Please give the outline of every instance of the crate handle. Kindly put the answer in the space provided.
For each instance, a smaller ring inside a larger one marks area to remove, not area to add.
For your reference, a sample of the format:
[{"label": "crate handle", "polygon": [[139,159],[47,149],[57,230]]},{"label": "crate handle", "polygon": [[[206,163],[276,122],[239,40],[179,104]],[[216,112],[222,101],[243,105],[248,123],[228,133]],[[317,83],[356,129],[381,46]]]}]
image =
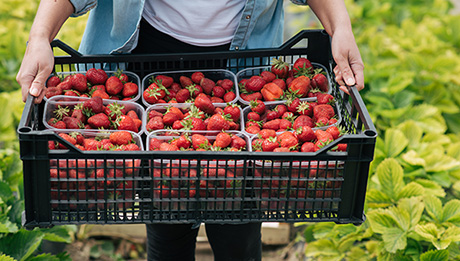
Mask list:
[{"label": "crate handle", "polygon": [[[17,129],[18,133],[27,133],[33,130],[35,126],[27,126],[29,125],[27,124],[31,122],[31,117],[35,117],[33,122],[38,123],[38,106],[35,102],[36,97],[31,95],[29,92],[25,105],[24,106],[24,107],[20,121]],[[34,110],[32,110],[32,106],[35,106]],[[32,111],[34,112],[33,115],[31,115]]]},{"label": "crate handle", "polygon": [[79,52],[71,47],[60,40],[58,39],[54,39],[51,43],[51,47],[56,47],[60,49],[68,54],[72,57],[82,57],[83,55]]},{"label": "crate handle", "polygon": [[298,48],[292,48],[301,41],[305,39],[307,39],[307,41],[312,34],[313,33],[318,33],[323,34],[328,36],[327,32],[323,29],[319,29],[315,30],[302,30],[292,37],[285,42],[280,48],[281,50],[290,49],[300,49]]},{"label": "crate handle", "polygon": [[[358,108],[361,119],[366,129],[364,132],[365,135],[371,137],[375,137],[377,136],[377,132],[375,127],[370,117],[364,102],[355,85],[352,86],[346,85],[346,89],[347,88],[354,103],[356,103],[359,105],[355,107]],[[347,99],[348,94],[345,93],[345,99]]]}]

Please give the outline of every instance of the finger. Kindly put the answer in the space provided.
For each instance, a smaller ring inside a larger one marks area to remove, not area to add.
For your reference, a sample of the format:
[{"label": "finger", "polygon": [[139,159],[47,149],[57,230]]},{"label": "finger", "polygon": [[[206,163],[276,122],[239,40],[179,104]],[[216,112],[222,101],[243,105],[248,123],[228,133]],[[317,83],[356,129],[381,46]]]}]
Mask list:
[{"label": "finger", "polygon": [[339,57],[336,62],[337,62],[337,67],[338,67],[341,74],[342,78],[344,82],[345,83],[350,86],[356,84],[355,77],[354,79],[354,74],[349,64],[348,60],[341,56],[339,56]]},{"label": "finger", "polygon": [[363,66],[357,65],[353,65],[350,67],[352,67],[354,74],[354,75],[356,82],[356,86],[359,92],[360,91],[363,89],[364,89],[364,81]]},{"label": "finger", "polygon": [[18,73],[16,80],[20,86],[21,88],[23,102],[26,102],[29,92],[30,86],[33,80],[33,77],[25,77],[20,74],[22,73]]}]

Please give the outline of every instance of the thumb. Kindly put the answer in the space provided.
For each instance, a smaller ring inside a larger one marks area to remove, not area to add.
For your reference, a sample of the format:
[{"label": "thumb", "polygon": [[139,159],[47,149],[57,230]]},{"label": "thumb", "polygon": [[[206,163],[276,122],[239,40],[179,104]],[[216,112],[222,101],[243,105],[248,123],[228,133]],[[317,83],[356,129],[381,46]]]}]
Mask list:
[{"label": "thumb", "polygon": [[342,77],[345,83],[349,86],[355,85],[356,83],[356,81],[354,77],[354,74],[348,62],[348,59],[343,58],[345,57],[341,57],[336,61],[337,63],[337,65],[342,75]]},{"label": "thumb", "polygon": [[45,72],[44,70],[40,70],[37,74],[33,81],[30,87],[29,93],[34,96],[37,97],[44,91],[46,80],[50,72]]}]

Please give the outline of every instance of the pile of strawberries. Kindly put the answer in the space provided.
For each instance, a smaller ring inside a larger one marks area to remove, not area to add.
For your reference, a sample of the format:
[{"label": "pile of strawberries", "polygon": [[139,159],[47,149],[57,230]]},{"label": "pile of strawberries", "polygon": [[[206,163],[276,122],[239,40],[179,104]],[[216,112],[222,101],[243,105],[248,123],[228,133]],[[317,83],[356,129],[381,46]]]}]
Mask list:
[{"label": "pile of strawberries", "polygon": [[239,77],[238,82],[241,101],[247,102],[256,100],[268,102],[291,99],[296,97],[303,98],[314,97],[316,92],[328,92],[328,79],[322,72],[321,68],[315,69],[308,59],[302,57],[297,59],[292,66],[280,59],[273,58],[270,70],[263,71],[258,75],[253,75],[249,77]]},{"label": "pile of strawberries", "polygon": [[187,106],[177,106],[173,104],[166,106],[159,106],[153,107],[148,111],[146,124],[145,128],[147,132],[164,129],[183,130],[205,131],[240,130],[241,126],[240,121],[242,117],[242,111],[239,105],[235,104],[219,105],[214,106],[214,105],[206,95],[202,94],[197,97],[193,105]]},{"label": "pile of strawberries", "polygon": [[100,97],[104,99],[123,100],[132,100],[138,95],[139,91],[138,83],[129,79],[128,75],[119,70],[109,77],[106,71],[102,69],[91,68],[85,74],[81,73],[70,74],[64,77],[62,74],[52,76],[47,80],[45,97],[49,99],[54,96],[59,95],[83,97]]},{"label": "pile of strawberries", "polygon": [[[129,131],[96,132],[88,132],[73,131],[69,132],[59,132],[58,135],[63,139],[82,151],[92,151],[96,150],[111,151],[137,151],[141,150],[140,143],[140,137],[136,134]],[[69,149],[66,145],[62,143],[53,141],[49,141],[49,149]]]},{"label": "pile of strawberries", "polygon": [[201,94],[205,94],[210,99],[212,103],[226,103],[235,101],[237,97],[233,80],[225,78],[219,79],[215,81],[205,76],[203,72],[197,71],[189,76],[184,75],[180,75],[178,81],[175,81],[173,77],[162,74],[150,77],[148,86],[143,92],[143,99],[146,105],[150,105],[160,103],[191,103]]},{"label": "pile of strawberries", "polygon": [[[102,98],[98,96],[90,98],[67,98],[61,102],[58,100],[49,104],[51,108],[51,104],[56,105],[55,109],[49,113],[47,123],[51,127],[59,129],[85,129],[126,130],[138,133],[142,127],[142,116],[136,110],[134,104],[117,102],[104,102]],[[70,101],[80,101],[75,105],[67,105]]]}]

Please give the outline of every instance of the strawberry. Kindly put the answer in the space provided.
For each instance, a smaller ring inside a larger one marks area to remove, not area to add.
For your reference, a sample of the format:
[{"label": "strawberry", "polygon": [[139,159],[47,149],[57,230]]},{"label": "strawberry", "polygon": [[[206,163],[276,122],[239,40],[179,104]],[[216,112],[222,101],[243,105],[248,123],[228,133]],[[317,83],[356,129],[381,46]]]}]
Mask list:
[{"label": "strawberry", "polygon": [[61,120],[59,120],[55,118],[51,118],[47,123],[51,126],[55,128],[62,129],[66,129],[66,124]]},{"label": "strawberry", "polygon": [[223,97],[224,102],[228,103],[233,101],[236,97],[236,94],[232,91],[228,91]]},{"label": "strawberry", "polygon": [[224,114],[226,114],[230,115],[234,123],[235,121],[235,123],[239,122],[241,115],[241,110],[239,106],[235,104],[228,104],[224,109]]},{"label": "strawberry", "polygon": [[72,90],[65,90],[64,93],[65,96],[79,97],[81,94],[76,90],[70,89]]},{"label": "strawberry", "polygon": [[261,76],[253,75],[255,76],[250,77],[246,83],[245,84],[245,89],[250,92],[257,92],[261,90],[264,86],[266,83],[266,82]]},{"label": "strawberry", "polygon": [[320,127],[327,126],[327,125],[329,121],[330,120],[326,117],[322,116],[321,117],[314,119],[316,120],[315,122],[316,126]]},{"label": "strawberry", "polygon": [[121,69],[119,69],[115,72],[114,76],[118,77],[123,84],[129,81],[129,80],[128,76],[124,73],[123,72]]},{"label": "strawberry", "polygon": [[58,86],[59,83],[61,83],[61,79],[57,76],[53,76],[51,77],[47,80],[46,87],[54,87]]},{"label": "strawberry", "polygon": [[333,136],[329,132],[319,129],[318,128],[315,132],[316,137],[317,139],[317,143],[322,144],[320,145],[325,145],[333,141]]},{"label": "strawberry", "polygon": [[273,119],[275,120],[268,121],[263,124],[262,129],[270,129],[275,130],[275,131],[279,129],[280,119]]},{"label": "strawberry", "polygon": [[296,118],[293,124],[293,129],[296,130],[304,126],[308,126],[312,128],[315,127],[313,120],[308,116],[306,115],[300,115],[300,116]]},{"label": "strawberry", "polygon": [[297,112],[297,108],[300,104],[300,102],[301,102],[299,98],[295,97],[296,98],[291,98],[286,102],[288,110],[291,112],[295,113]]},{"label": "strawberry", "polygon": [[105,107],[104,113],[108,116],[109,116],[109,119],[114,120],[116,120],[116,118],[124,114],[125,110],[123,105],[118,104],[117,102],[113,102]]},{"label": "strawberry", "polygon": [[80,73],[78,73],[71,76],[70,81],[72,88],[73,89],[77,90],[77,91],[82,93],[87,91],[87,80],[86,76]]},{"label": "strawberry", "polygon": [[163,117],[163,123],[167,126],[172,126],[175,121],[182,120],[182,117],[179,115],[173,112],[167,112]]},{"label": "strawberry", "polygon": [[335,112],[333,107],[331,105],[327,104],[322,104],[318,105],[313,108],[313,112],[314,118],[319,119],[317,118],[323,117],[327,117],[325,118],[330,119],[335,116]]},{"label": "strawberry", "polygon": [[218,131],[224,130],[228,130],[230,129],[230,125],[228,121],[228,117],[227,116],[223,116],[219,114],[214,114],[209,120],[207,127],[207,130],[220,130]]},{"label": "strawberry", "polygon": [[192,144],[191,139],[187,136],[189,135],[181,135],[181,136],[171,141],[171,145],[175,145],[176,146],[180,149],[186,149],[190,148]]},{"label": "strawberry", "polygon": [[180,149],[175,145],[173,145],[166,142],[164,142],[160,144],[159,150],[162,151],[177,151]]},{"label": "strawberry", "polygon": [[188,100],[190,99],[190,91],[186,88],[185,88],[178,91],[175,97],[178,103],[184,103]]},{"label": "strawberry", "polygon": [[291,148],[295,148],[297,147],[299,142],[297,138],[292,132],[286,132],[288,131],[281,133],[277,138],[277,140],[280,145],[280,147]]},{"label": "strawberry", "polygon": [[326,131],[330,133],[335,141],[337,139],[340,137],[344,134],[344,131],[340,128],[335,126],[331,126],[327,128]]},{"label": "strawberry", "polygon": [[72,115],[71,114],[71,111],[69,107],[68,106],[64,106],[58,105],[56,110],[53,111],[54,115],[55,115],[56,119],[60,120],[64,118],[63,117]]},{"label": "strawberry", "polygon": [[183,87],[181,88],[185,88],[193,84],[193,82],[189,77],[185,76],[184,77],[183,75],[179,77],[179,81],[181,86]]},{"label": "strawberry", "polygon": [[162,85],[161,84],[159,85],[156,83],[151,83],[149,86],[143,93],[144,100],[148,103],[152,104],[157,103],[158,103],[159,100],[164,98],[166,95],[166,88]]},{"label": "strawberry", "polygon": [[159,150],[160,146],[162,142],[157,138],[151,138],[149,141],[149,150]]},{"label": "strawberry", "polygon": [[159,116],[155,116],[155,117],[150,118],[150,120],[148,121],[146,126],[147,130],[147,131],[151,131],[164,129],[163,117]]},{"label": "strawberry", "polygon": [[286,147],[278,147],[280,148],[276,148],[272,151],[275,152],[291,152],[290,148]]},{"label": "strawberry", "polygon": [[324,74],[320,73],[318,73],[312,78],[311,83],[312,87],[321,90],[319,91],[327,92],[328,90],[328,82],[327,78]]},{"label": "strawberry", "polygon": [[122,96],[125,97],[134,97],[138,94],[139,88],[137,84],[132,82],[128,82],[124,84],[122,91]]},{"label": "strawberry", "polygon": [[123,89],[123,85],[124,86],[122,82],[119,78],[115,76],[112,76],[108,78],[105,85],[106,87],[106,92],[111,95],[116,95],[120,93]]},{"label": "strawberry", "polygon": [[307,97],[307,95],[311,88],[310,84],[310,80],[307,76],[303,76],[303,75],[294,79],[288,86],[289,91],[297,95],[302,98],[303,97]]},{"label": "strawberry", "polygon": [[252,111],[248,113],[247,116],[247,120],[250,121],[250,120],[255,121],[260,121],[261,119],[260,115],[259,114]]},{"label": "strawberry", "polygon": [[78,129],[82,128],[83,123],[78,119],[73,117],[66,116],[62,118],[62,120],[64,123],[67,129]]},{"label": "strawberry", "polygon": [[271,82],[266,84],[265,84],[261,90],[260,90],[263,97],[265,101],[274,101],[278,100],[282,98],[284,93],[283,90],[276,84]]},{"label": "strawberry", "polygon": [[316,136],[312,128],[308,126],[303,126],[297,129],[296,128],[295,134],[299,141],[302,143],[315,140],[316,138]]},{"label": "strawberry", "polygon": [[213,89],[215,86],[215,82],[212,80],[205,77],[204,76],[201,80],[199,85],[202,87],[204,93],[208,94],[209,95],[211,94]]},{"label": "strawberry", "polygon": [[280,116],[279,112],[275,110],[268,110],[266,114],[266,120],[269,121],[279,118]]},{"label": "strawberry", "polygon": [[84,102],[83,101],[82,109],[85,114],[85,115],[89,116],[103,112],[103,101],[101,97],[97,96],[89,99]]},{"label": "strawberry", "polygon": [[231,135],[225,132],[221,132],[219,133],[218,133],[215,140],[213,145],[214,147],[225,148],[231,144],[232,140]]},{"label": "strawberry", "polygon": [[[75,145],[76,145],[76,139],[69,135],[70,134],[64,133],[59,133],[58,135],[63,139],[69,142],[70,144]],[[58,148],[63,149],[67,149],[67,147],[61,144],[59,144]]]},{"label": "strawberry", "polygon": [[263,115],[266,111],[266,107],[264,103],[260,100],[254,100],[250,102],[251,111],[256,113],[260,115]]},{"label": "strawberry", "polygon": [[205,148],[209,146],[210,144],[209,139],[204,136],[200,134],[193,134],[191,138],[192,140],[192,146],[195,150],[201,148]]},{"label": "strawberry", "polygon": [[59,87],[47,87],[46,90],[45,97],[49,99],[50,98],[57,95],[62,95],[63,93],[61,88]]},{"label": "strawberry", "polygon": [[279,59],[273,58],[271,64],[271,72],[273,73],[279,78],[283,79],[287,77],[288,75],[289,68],[289,64],[285,62],[280,58]]},{"label": "strawberry", "polygon": [[332,104],[334,100],[334,97],[330,94],[324,93],[320,93],[316,96],[317,98],[317,103],[320,104]]},{"label": "strawberry", "polygon": [[243,100],[248,101],[258,100],[262,100],[263,98],[262,94],[259,92],[255,92],[250,94],[245,94],[243,93],[240,95]]},{"label": "strawberry", "polygon": [[109,93],[108,95],[104,90],[96,89],[93,93],[92,91],[91,97],[101,97],[103,99],[110,99]]},{"label": "strawberry", "polygon": [[105,83],[108,78],[108,76],[106,72],[102,69],[90,68],[86,73],[86,77],[89,83],[90,83],[93,85],[105,84]]},{"label": "strawberry", "polygon": [[138,132],[138,129],[136,124],[132,118],[126,115],[122,115],[118,116],[115,122],[116,128],[119,130],[127,130],[135,132]]},{"label": "strawberry", "polygon": [[280,123],[279,128],[285,130],[292,128],[292,122],[286,119],[280,119]]},{"label": "strawberry", "polygon": [[193,83],[199,84],[204,77],[204,74],[202,72],[196,71],[198,72],[194,72],[191,76],[191,79]]},{"label": "strawberry", "polygon": [[301,152],[316,152],[319,148],[312,142],[306,142],[302,144],[301,148]]},{"label": "strawberry", "polygon": [[228,92],[232,91],[234,84],[234,82],[232,80],[228,79],[223,79],[219,84],[223,89],[224,87],[224,90]]},{"label": "strawberry", "polygon": [[232,135],[231,138],[231,142],[230,146],[233,148],[238,149],[236,150],[241,150],[245,149],[247,144],[246,145],[246,140],[236,135]]},{"label": "strawberry", "polygon": [[263,71],[262,73],[261,71],[260,77],[267,83],[271,82],[276,79],[277,76],[272,72],[270,71]]},{"label": "strawberry", "polygon": [[72,113],[71,117],[75,118],[81,121],[82,122],[86,122],[87,120],[87,116],[85,115],[84,114],[82,110],[80,109],[74,109]]},{"label": "strawberry", "polygon": [[126,131],[115,131],[117,132],[112,132],[109,137],[111,143],[115,144],[116,145],[126,145],[134,142],[134,140],[133,136],[130,132]]},{"label": "strawberry", "polygon": [[58,87],[64,92],[72,89],[72,85],[71,85],[70,81],[65,81],[60,83],[55,87]]},{"label": "strawberry", "polygon": [[172,77],[164,75],[157,75],[154,80],[160,83],[166,88],[170,88],[172,85],[174,81]]},{"label": "strawberry", "polygon": [[276,138],[277,137],[269,137],[271,138],[264,139],[262,143],[262,151],[272,151],[276,148],[280,147],[278,142]]},{"label": "strawberry", "polygon": [[306,115],[311,117],[312,115],[313,117],[313,108],[312,104],[308,103],[307,101],[303,101],[302,103],[301,101],[297,107],[297,113],[300,115]]},{"label": "strawberry", "polygon": [[286,82],[282,79],[276,79],[272,81],[273,83],[277,85],[284,91],[286,90]]},{"label": "strawberry", "polygon": [[225,89],[223,87],[219,86],[215,86],[212,90],[212,94],[211,95],[215,97],[221,98],[224,97],[225,93]]},{"label": "strawberry", "polygon": [[101,128],[106,129],[110,129],[110,125],[111,123],[107,115],[103,113],[99,113],[92,116],[89,118],[88,119],[88,124],[93,128],[97,129]]},{"label": "strawberry", "polygon": [[297,58],[292,67],[292,71],[293,71],[295,75],[301,75],[306,76],[312,73],[313,73],[313,67],[311,63],[307,58],[300,57],[298,58]]},{"label": "strawberry", "polygon": [[211,114],[214,112],[215,108],[215,107],[209,98],[203,93],[200,93],[196,98],[194,102],[194,105],[201,110],[206,113]]},{"label": "strawberry", "polygon": [[251,134],[256,134],[260,132],[261,130],[259,126],[257,125],[252,125],[250,126],[245,128],[245,131]]},{"label": "strawberry", "polygon": [[188,89],[191,97],[196,98],[199,94],[203,92],[203,90],[201,86],[194,84],[190,85],[185,88]]},{"label": "strawberry", "polygon": [[259,132],[258,133],[258,137],[262,139],[266,139],[270,137],[276,137],[276,131],[272,129],[263,129]]}]

